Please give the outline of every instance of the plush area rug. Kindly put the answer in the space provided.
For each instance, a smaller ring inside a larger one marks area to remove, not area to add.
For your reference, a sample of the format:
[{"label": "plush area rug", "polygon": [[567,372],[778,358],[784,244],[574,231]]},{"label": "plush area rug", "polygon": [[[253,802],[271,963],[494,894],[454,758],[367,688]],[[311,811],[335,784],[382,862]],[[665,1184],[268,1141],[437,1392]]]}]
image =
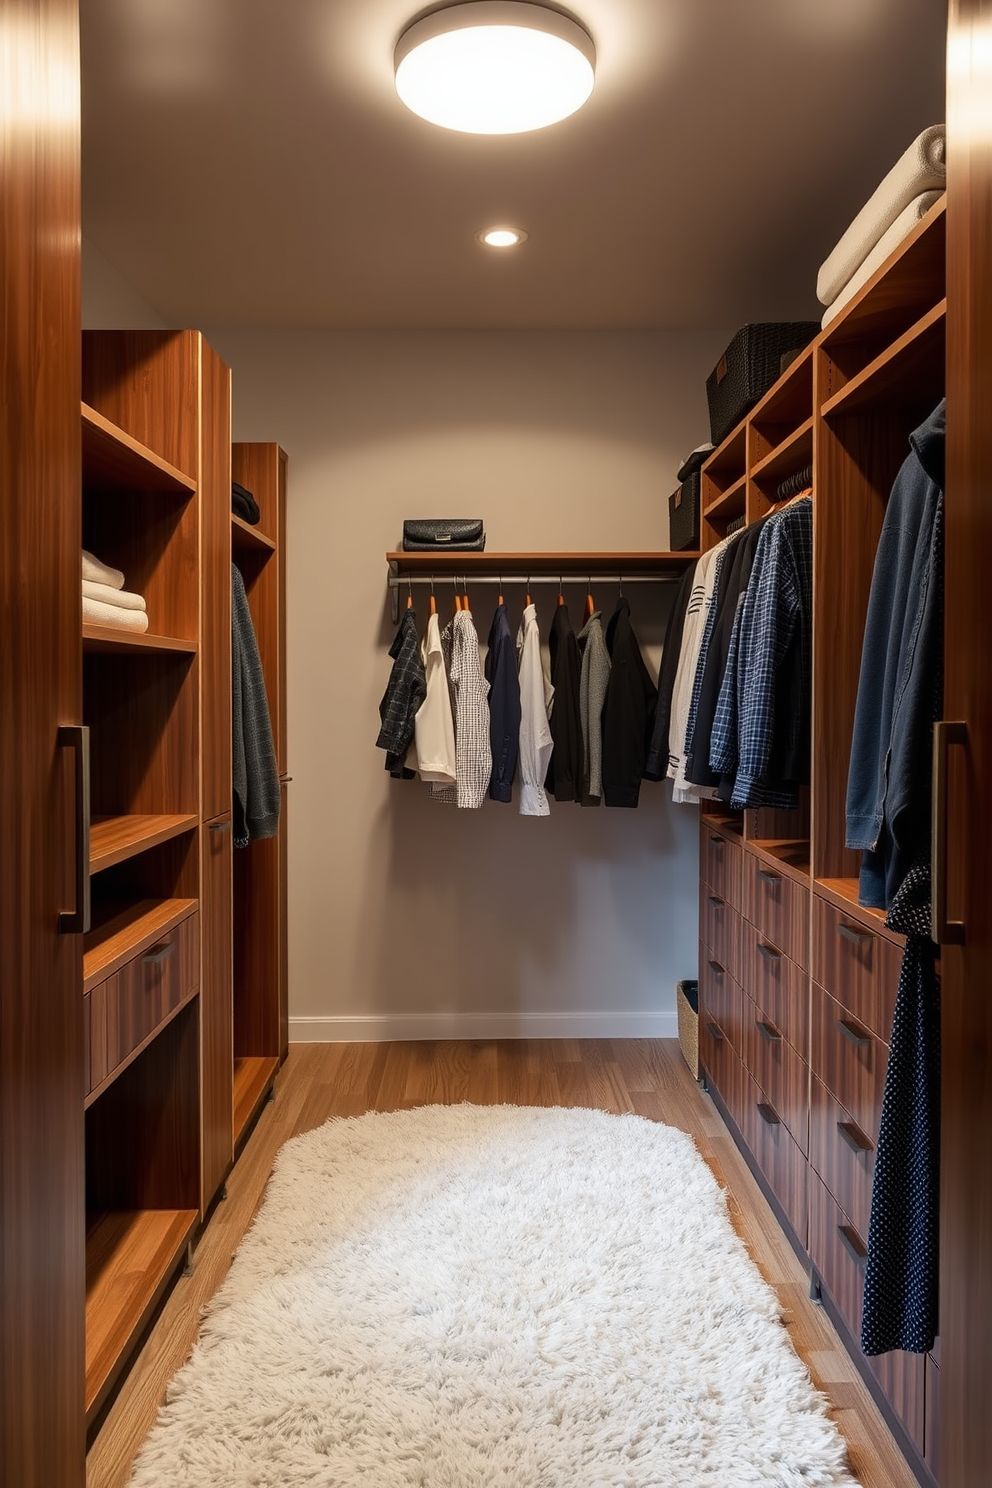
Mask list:
[{"label": "plush area rug", "polygon": [[634,1116],[588,1110],[462,1106],[339,1119],[287,1143],[279,1155],[263,1205],[206,1317],[193,1356],[175,1379],[133,1473],[138,1488],[558,1488],[853,1488],[844,1445],[787,1337],[776,1301],[730,1225],[723,1194],[688,1135]]}]

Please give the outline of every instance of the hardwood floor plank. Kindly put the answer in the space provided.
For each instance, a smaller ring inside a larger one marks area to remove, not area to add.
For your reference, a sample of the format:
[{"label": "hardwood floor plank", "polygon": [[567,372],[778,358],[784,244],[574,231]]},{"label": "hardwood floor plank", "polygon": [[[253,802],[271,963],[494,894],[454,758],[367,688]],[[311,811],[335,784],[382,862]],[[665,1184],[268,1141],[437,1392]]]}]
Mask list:
[{"label": "hardwood floor plank", "polygon": [[286,1139],[333,1117],[439,1102],[587,1105],[634,1112],[689,1132],[726,1193],[730,1217],[766,1280],[775,1288],[790,1337],[831,1404],[862,1488],[916,1488],[914,1480],[823,1310],[809,1301],[806,1271],[777,1225],[755,1181],[713,1105],[688,1072],[675,1040],[569,1040],[331,1045],[294,1045],[275,1081],[275,1100],[265,1105],[195,1250],[195,1269],[176,1283],[89,1453],[87,1488],[126,1488],[132,1462],[154,1418],[168,1381],[192,1348],[202,1308],[220,1284],[262,1198],[275,1156]]}]

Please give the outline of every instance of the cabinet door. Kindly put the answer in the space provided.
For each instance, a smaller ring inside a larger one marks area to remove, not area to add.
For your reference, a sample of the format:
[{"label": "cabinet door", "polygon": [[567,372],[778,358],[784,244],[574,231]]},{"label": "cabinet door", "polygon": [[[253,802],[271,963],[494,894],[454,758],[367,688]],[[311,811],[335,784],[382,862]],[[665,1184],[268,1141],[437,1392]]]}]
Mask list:
[{"label": "cabinet door", "polygon": [[201,905],[202,969],[200,995],[201,1035],[201,1104],[202,1114],[201,1209],[206,1210],[231,1165],[233,1154],[232,1104],[233,1056],[233,856],[232,823],[230,814],[201,828]]},{"label": "cabinet door", "polygon": [[946,840],[936,842],[938,859],[949,869],[948,910],[950,918],[965,921],[964,944],[942,935],[942,1066],[940,1465],[938,1475],[942,1488],[976,1488],[987,1483],[992,1452],[992,1413],[988,1408],[988,1385],[992,1375],[992,1167],[986,1157],[992,1143],[992,1001],[992,900],[992,676],[982,635],[987,622],[988,556],[992,546],[992,426],[987,395],[992,378],[992,145],[988,107],[992,78],[988,40],[992,11],[989,0],[952,0],[949,11],[948,84],[946,597],[944,718],[967,723],[967,745],[949,750],[949,799]]},{"label": "cabinet door", "polygon": [[0,36],[0,68],[4,91],[0,120],[0,286],[4,306],[0,329],[0,609],[6,618],[0,651],[0,839],[3,865],[0,899],[0,1134],[0,1483],[18,1488],[81,1488],[85,1478],[83,1403],[84,1343],[83,1035],[82,942],[77,932],[59,933],[59,915],[77,908],[76,803],[70,759],[58,744],[58,727],[81,722],[79,248],[78,18],[76,0],[35,0],[34,4],[4,8]]}]

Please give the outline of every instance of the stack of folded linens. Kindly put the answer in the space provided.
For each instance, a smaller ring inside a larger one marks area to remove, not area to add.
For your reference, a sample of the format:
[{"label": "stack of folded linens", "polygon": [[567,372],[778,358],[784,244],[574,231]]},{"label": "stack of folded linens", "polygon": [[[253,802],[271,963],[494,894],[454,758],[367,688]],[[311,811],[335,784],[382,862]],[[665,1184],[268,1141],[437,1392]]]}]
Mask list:
[{"label": "stack of folded linens", "polygon": [[148,632],[148,621],[145,601],[142,595],[124,590],[124,572],[103,563],[84,549],[82,555],[82,622],[94,625],[112,627],[137,633]]},{"label": "stack of folded linens", "polygon": [[842,310],[943,194],[946,185],[945,130],[943,123],[924,130],[891,169],[818,270],[817,297],[827,307],[821,323],[825,328]]}]

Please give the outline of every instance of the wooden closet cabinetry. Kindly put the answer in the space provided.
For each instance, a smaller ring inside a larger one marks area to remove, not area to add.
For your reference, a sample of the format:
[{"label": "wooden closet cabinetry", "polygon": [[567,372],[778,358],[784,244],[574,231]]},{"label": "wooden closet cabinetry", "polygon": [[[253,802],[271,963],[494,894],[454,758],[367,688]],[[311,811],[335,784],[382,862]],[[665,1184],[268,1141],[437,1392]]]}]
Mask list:
[{"label": "wooden closet cabinetry", "polygon": [[944,396],[945,244],[943,205],[939,203],[838,319],[792,364],[758,406],[711,456],[702,474],[702,548],[715,546],[734,517],[752,523],[774,507],[778,483],[811,463],[813,470],[814,591],[813,596],[812,781],[797,810],[732,812],[704,805],[700,839],[700,1057],[709,1086],[794,1246],[809,1261],[812,1281],[923,1483],[935,1481],[938,1357],[893,1353],[868,1360],[858,1346],[874,1161],[902,939],[857,903],[860,855],[845,848],[845,799],[862,645],[875,552],[892,482],[909,449],[908,436]]}]

